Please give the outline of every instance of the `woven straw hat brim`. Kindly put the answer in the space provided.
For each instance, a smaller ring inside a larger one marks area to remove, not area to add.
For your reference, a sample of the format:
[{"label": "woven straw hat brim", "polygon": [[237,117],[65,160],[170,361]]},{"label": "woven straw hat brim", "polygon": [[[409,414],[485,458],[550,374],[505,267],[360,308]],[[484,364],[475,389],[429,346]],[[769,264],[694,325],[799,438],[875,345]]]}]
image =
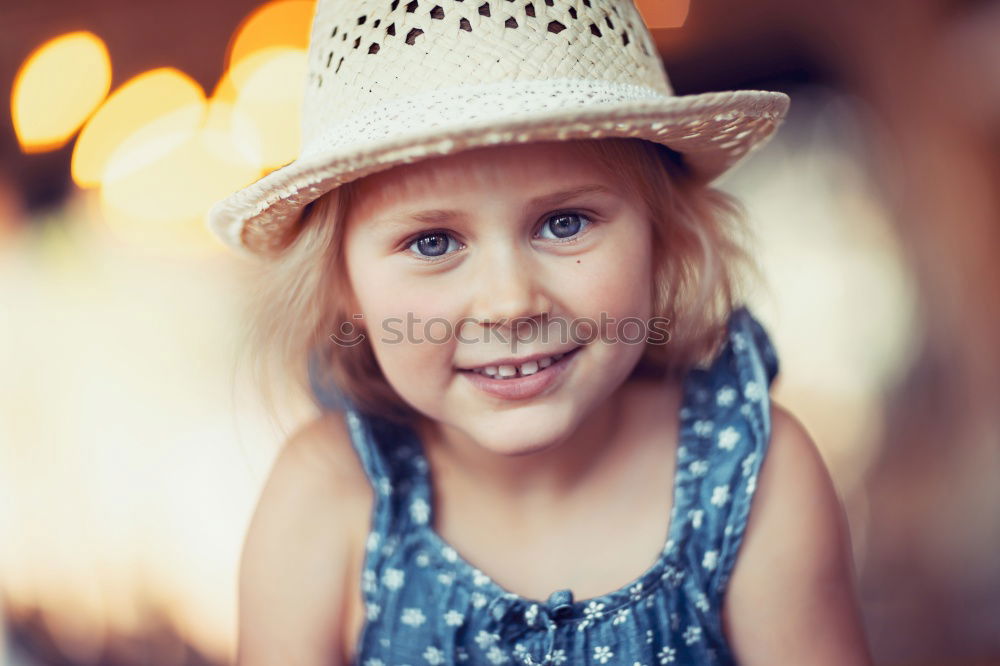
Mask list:
[{"label": "woven straw hat brim", "polygon": [[[290,227],[296,223],[306,205],[343,184],[398,165],[478,147],[555,140],[633,137],[658,142],[682,154],[694,176],[708,184],[763,145],[780,125],[788,109],[790,98],[781,92],[741,90],[564,108],[525,108],[499,119],[483,113],[464,122],[448,119],[408,131],[394,130],[382,139],[346,131],[338,136],[361,136],[358,140],[337,145],[337,131],[331,132],[331,145],[312,145],[299,158],[216,203],[208,213],[208,226],[225,244],[244,255],[259,256],[277,250]],[[491,108],[479,98],[476,109]]]}]

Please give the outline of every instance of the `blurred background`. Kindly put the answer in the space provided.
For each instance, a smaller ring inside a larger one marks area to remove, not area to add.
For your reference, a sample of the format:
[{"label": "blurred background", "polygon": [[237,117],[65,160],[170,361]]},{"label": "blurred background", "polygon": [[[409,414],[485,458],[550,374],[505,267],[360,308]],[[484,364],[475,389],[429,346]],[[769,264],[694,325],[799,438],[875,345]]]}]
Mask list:
[{"label": "blurred background", "polygon": [[[12,665],[190,665],[230,663],[234,652],[236,571],[243,536],[258,493],[281,440],[314,409],[301,397],[289,396],[278,422],[268,418],[239,362],[247,263],[221,247],[203,225],[211,203],[294,158],[298,149],[298,109],[313,2],[62,0],[37,3],[0,3],[0,96],[11,101],[0,123],[0,663]],[[789,118],[773,141],[718,182],[743,199],[757,232],[758,254],[767,280],[749,302],[776,343],[782,366],[773,394],[800,417],[821,449],[848,512],[864,620],[878,665],[1000,665],[1000,121],[1000,3],[972,0],[842,0],[836,3],[645,0],[636,3],[651,28],[679,95],[740,88],[782,90],[793,97]]]}]

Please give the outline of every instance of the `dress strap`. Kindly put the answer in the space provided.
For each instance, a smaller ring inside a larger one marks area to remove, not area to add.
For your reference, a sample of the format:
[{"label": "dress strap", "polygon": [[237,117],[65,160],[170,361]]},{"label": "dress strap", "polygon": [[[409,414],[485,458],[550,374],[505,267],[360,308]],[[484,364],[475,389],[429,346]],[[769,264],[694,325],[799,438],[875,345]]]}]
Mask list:
[{"label": "dress strap", "polygon": [[681,547],[686,568],[707,599],[702,610],[717,619],[727,583],[734,567],[745,530],[760,468],[769,443],[771,428],[769,389],[779,370],[777,355],[767,332],[746,307],[742,306],[732,311],[727,324],[727,337],[718,354],[708,367],[695,368],[689,373],[685,389],[689,397],[682,420],[680,463],[684,466],[685,478],[690,485],[689,502],[679,519],[688,521],[684,527]]},{"label": "dress strap", "polygon": [[407,440],[405,430],[376,416],[363,411],[332,382],[322,380],[316,368],[316,357],[311,355],[309,366],[310,386],[316,401],[322,409],[342,412],[349,432],[352,447],[356,453],[374,493],[373,513],[366,543],[364,591],[367,597],[375,593],[374,577],[380,575],[384,559],[392,554],[398,544],[398,514],[412,483],[412,472],[405,463],[411,458],[412,446]]},{"label": "dress strap", "polygon": [[327,376],[323,376],[319,369],[319,357],[311,353],[308,360],[308,374],[311,391],[316,402],[321,409],[343,412],[350,433],[352,445],[359,457],[367,477],[376,491],[391,483],[393,475],[391,463],[384,455],[379,445],[379,437],[383,435],[384,428],[376,420],[364,414]]}]

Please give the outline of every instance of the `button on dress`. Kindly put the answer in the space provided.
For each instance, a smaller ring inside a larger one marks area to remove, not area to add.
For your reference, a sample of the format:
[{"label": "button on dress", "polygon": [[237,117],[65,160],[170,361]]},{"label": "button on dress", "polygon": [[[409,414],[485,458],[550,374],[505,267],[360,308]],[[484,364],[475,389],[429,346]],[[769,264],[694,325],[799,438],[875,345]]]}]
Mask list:
[{"label": "button on dress", "polygon": [[672,507],[667,538],[654,564],[621,588],[598,597],[577,600],[570,589],[556,589],[545,599],[528,599],[506,590],[464,558],[434,531],[431,475],[421,441],[414,430],[360,412],[344,397],[315,389],[323,405],[344,410],[353,445],[376,494],[360,584],[365,606],[365,622],[356,650],[355,666],[522,665],[597,665],[650,666],[665,664],[737,664],[721,630],[721,602],[741,544],[771,429],[769,389],[778,371],[777,355],[765,330],[744,305],[730,313],[726,340],[711,363],[691,369],[684,377]]}]

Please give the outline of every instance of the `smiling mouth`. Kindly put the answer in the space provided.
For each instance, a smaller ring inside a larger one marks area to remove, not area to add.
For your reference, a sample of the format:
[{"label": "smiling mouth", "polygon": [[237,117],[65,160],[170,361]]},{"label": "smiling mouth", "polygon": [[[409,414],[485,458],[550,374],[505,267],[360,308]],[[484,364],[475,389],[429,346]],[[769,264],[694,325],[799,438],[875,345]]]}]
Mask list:
[{"label": "smiling mouth", "polygon": [[479,374],[490,379],[501,380],[517,379],[539,373],[559,362],[577,353],[582,346],[567,352],[527,362],[517,365],[510,364],[494,365],[471,369],[458,369],[459,372]]}]

